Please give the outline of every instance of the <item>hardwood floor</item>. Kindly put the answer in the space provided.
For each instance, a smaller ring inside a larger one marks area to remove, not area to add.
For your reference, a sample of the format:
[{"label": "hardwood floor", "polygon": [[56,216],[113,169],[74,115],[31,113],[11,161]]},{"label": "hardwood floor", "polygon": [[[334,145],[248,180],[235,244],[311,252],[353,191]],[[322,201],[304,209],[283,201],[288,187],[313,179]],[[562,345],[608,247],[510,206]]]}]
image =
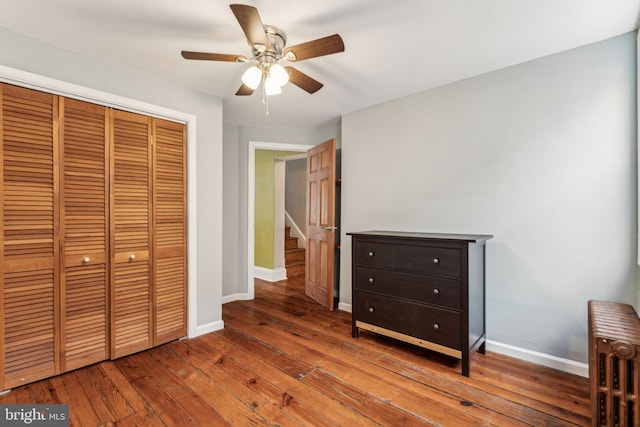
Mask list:
[{"label": "hardwood floor", "polygon": [[358,340],[351,338],[350,313],[328,312],[305,297],[303,277],[275,283],[256,281],[256,300],[227,303],[223,307],[224,330],[175,342],[113,361],[108,361],[15,389],[0,398],[0,403],[69,403],[71,424],[75,426],[219,426],[291,426],[475,426],[590,426],[589,388],[587,379],[523,362],[490,352],[472,355],[471,378],[460,376],[460,361],[364,331]]}]

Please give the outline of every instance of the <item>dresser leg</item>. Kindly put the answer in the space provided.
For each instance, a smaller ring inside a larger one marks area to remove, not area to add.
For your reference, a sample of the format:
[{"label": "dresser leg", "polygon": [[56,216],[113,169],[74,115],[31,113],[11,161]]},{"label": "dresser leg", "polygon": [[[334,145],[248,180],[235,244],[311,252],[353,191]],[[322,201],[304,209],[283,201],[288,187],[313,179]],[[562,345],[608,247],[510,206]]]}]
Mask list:
[{"label": "dresser leg", "polygon": [[469,351],[463,351],[462,354],[462,375],[468,377],[470,376],[470,356]]},{"label": "dresser leg", "polygon": [[352,328],[352,337],[354,338],[358,338],[359,336],[359,330],[357,326],[355,326],[355,322],[354,321]]},{"label": "dresser leg", "polygon": [[478,352],[481,354],[486,354],[486,341],[483,341],[483,342],[478,349]]}]

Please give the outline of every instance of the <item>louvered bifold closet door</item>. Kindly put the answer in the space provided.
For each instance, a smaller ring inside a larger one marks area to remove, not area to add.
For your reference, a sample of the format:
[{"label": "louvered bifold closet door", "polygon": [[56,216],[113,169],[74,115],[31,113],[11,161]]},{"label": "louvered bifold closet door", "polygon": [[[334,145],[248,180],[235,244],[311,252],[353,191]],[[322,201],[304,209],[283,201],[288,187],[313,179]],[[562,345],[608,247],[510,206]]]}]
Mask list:
[{"label": "louvered bifold closet door", "polygon": [[182,337],[186,335],[186,224],[185,125],[154,118],[154,231],[154,264],[155,304],[155,345],[161,344]]},{"label": "louvered bifold closet door", "polygon": [[112,263],[111,268],[111,300],[112,306],[111,357],[115,358],[148,348],[152,345],[152,297],[150,284],[151,236],[151,208],[150,204],[151,184],[150,176],[151,158],[150,141],[151,133],[149,117],[120,111],[111,111],[111,118],[111,240]]},{"label": "louvered bifold closet door", "polygon": [[59,263],[57,225],[57,186],[56,171],[58,147],[57,134],[57,96],[4,84],[0,86],[1,108],[0,126],[2,141],[0,157],[2,183],[0,190],[2,209],[0,228],[1,237],[0,254],[2,274],[0,280],[0,303],[2,307],[2,322],[0,328],[0,342],[2,346],[0,389],[10,388],[55,374],[57,370],[54,332],[58,326],[57,298]]},{"label": "louvered bifold closet door", "polygon": [[61,160],[61,240],[63,273],[61,277],[61,328],[62,370],[66,371],[100,361],[108,358],[108,250],[108,194],[107,116],[105,107],[65,98],[60,99]]}]

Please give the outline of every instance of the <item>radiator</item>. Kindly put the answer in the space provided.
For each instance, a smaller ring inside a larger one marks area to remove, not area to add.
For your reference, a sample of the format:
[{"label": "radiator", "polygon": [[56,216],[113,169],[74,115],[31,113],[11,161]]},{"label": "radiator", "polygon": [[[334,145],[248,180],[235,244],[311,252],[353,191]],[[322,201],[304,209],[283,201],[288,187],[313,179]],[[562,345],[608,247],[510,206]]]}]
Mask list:
[{"label": "radiator", "polygon": [[589,370],[592,417],[592,426],[613,426],[620,427],[631,426],[640,427],[640,410],[639,406],[640,388],[640,321],[634,309],[630,305],[603,301],[590,300],[588,304],[589,338]]}]

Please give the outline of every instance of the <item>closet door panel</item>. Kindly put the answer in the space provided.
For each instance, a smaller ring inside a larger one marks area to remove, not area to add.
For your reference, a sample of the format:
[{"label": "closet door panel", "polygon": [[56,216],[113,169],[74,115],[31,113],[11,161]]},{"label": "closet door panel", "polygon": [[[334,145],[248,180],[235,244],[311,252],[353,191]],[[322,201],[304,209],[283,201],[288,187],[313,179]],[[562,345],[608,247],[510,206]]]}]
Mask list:
[{"label": "closet door panel", "polygon": [[0,325],[0,342],[2,346],[0,389],[6,389],[53,375],[59,370],[56,364],[55,333],[59,321],[57,307],[58,302],[59,244],[57,231],[58,225],[57,148],[57,96],[4,84],[0,88],[1,110],[0,131],[2,139],[0,154],[0,174],[2,181],[0,188],[0,199],[2,206],[0,225],[1,244],[0,255],[2,270],[0,278],[0,303],[3,315]]},{"label": "closet door panel", "polygon": [[154,149],[154,255],[155,313],[156,345],[186,336],[186,201],[185,148],[186,134],[184,125],[154,118],[154,134],[155,138]]},{"label": "closet door panel", "polygon": [[111,111],[111,244],[112,322],[111,357],[115,358],[148,348],[152,345],[152,295],[150,285],[151,263],[151,208],[150,203],[151,185],[150,118],[135,114],[119,111]]},{"label": "closet door panel", "polygon": [[108,358],[108,249],[108,192],[107,111],[105,107],[69,99],[60,99],[61,151],[61,245],[63,252],[61,287],[62,322],[61,329],[62,357],[62,370],[66,371],[100,361]]}]

